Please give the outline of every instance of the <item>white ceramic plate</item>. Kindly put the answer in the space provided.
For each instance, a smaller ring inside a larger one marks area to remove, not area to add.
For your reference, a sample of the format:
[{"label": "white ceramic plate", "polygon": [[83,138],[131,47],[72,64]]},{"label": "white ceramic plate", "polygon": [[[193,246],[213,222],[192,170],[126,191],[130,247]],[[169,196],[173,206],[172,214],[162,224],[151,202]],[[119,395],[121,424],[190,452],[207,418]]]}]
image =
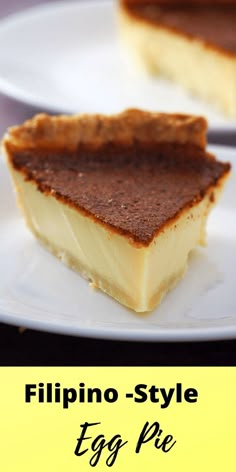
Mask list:
[{"label": "white ceramic plate", "polygon": [[79,2],[63,2],[44,5],[12,16],[0,22],[0,90],[8,95],[43,109],[65,112],[100,112],[109,113],[116,112],[128,107],[139,107],[152,110],[172,111],[180,111],[193,114],[202,114],[207,117],[212,130],[236,130],[236,120],[226,119],[202,102],[187,95],[182,89],[163,80],[152,79],[139,73],[127,58],[118,41],[116,19],[116,1],[87,0]]},{"label": "white ceramic plate", "polygon": [[[86,281],[66,267],[39,245],[26,228],[18,212],[5,164],[0,160],[0,320],[20,326],[76,335],[102,338],[153,341],[167,341],[223,339],[236,337],[236,288],[235,269],[236,247],[236,173],[232,175],[220,203],[210,217],[208,229],[208,245],[205,249],[200,248],[192,255],[188,270],[184,278],[172,292],[168,294],[158,309],[147,315],[137,315],[123,307],[104,294],[91,288]],[[236,150],[216,147],[212,149],[221,159],[233,162],[236,157]]]}]

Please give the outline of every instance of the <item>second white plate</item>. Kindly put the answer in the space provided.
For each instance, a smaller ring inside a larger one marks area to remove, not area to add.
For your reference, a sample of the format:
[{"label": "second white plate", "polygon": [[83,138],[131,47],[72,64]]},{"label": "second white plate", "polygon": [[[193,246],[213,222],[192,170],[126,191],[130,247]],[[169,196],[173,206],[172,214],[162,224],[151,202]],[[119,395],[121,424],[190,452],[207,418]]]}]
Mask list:
[{"label": "second white plate", "polygon": [[116,18],[116,2],[104,0],[88,1],[81,2],[62,2],[44,5],[12,16],[0,22],[0,90],[8,95],[43,109],[64,112],[93,112],[111,113],[120,111],[128,107],[134,107],[171,112],[182,112],[205,115],[212,130],[236,130],[236,120],[230,120],[215,112],[204,103],[187,95],[182,89],[163,80],[151,79],[139,73],[127,59],[118,41]]}]

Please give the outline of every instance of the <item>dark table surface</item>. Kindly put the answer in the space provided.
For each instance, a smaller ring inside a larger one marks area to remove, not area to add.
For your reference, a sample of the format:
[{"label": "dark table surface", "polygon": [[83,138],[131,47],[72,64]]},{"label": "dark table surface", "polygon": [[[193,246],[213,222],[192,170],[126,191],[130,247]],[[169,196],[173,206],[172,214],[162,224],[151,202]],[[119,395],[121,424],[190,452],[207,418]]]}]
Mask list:
[{"label": "dark table surface", "polygon": [[51,365],[70,366],[152,366],[236,366],[236,341],[232,340],[228,341],[185,343],[150,343],[110,341],[83,338],[59,335],[28,330],[22,331],[18,328],[0,324],[0,365],[33,366]]},{"label": "dark table surface", "polygon": [[[102,366],[107,365],[145,365],[156,366],[161,365],[166,366],[173,365],[177,366],[190,365],[194,366],[201,365],[236,365],[236,340],[189,343],[146,343],[99,340],[61,335],[21,329],[0,323],[0,365],[79,365],[83,366],[90,365]],[[10,125],[21,122],[30,117],[36,112],[41,111],[0,95],[0,134],[2,135],[6,128]],[[44,2],[37,0],[1,0],[0,5],[0,17],[29,6]],[[236,132],[226,132],[209,134],[209,143],[222,144],[230,146],[236,146]]]}]

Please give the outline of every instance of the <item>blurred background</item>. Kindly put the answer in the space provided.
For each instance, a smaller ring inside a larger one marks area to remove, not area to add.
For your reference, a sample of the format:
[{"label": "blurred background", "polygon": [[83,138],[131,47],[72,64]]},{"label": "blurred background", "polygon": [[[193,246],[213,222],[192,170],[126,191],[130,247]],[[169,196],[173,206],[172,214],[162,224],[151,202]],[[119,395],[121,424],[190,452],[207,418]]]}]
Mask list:
[{"label": "blurred background", "polygon": [[[2,135],[8,126],[19,123],[40,111],[47,111],[47,100],[40,103],[44,91],[48,88],[49,102],[59,104],[59,108],[48,107],[48,111],[69,112],[80,111],[91,112],[98,111],[107,113],[117,111],[130,106],[138,106],[142,108],[157,109],[162,110],[162,103],[167,103],[166,111],[179,111],[181,107],[181,99],[185,100],[185,95],[180,92],[176,100],[176,90],[170,88],[163,82],[161,86],[161,94],[154,81],[143,79],[136,80],[136,71],[132,63],[125,62],[124,55],[116,45],[116,31],[113,35],[112,45],[106,44],[109,33],[114,30],[114,17],[109,25],[110,12],[101,23],[101,14],[96,25],[96,18],[93,18],[93,25],[85,24],[83,28],[88,29],[88,35],[82,34],[82,42],[85,37],[86,46],[79,44],[80,52],[84,50],[79,59],[78,64],[74,64],[74,74],[71,74],[71,58],[68,54],[68,63],[63,63],[65,59],[65,48],[62,57],[62,74],[57,84],[53,84],[53,80],[58,69],[58,65],[49,74],[45,73],[45,81],[42,73],[34,85],[35,76],[30,77],[33,69],[29,70],[29,77],[25,76],[25,83],[21,84],[27,71],[26,63],[27,59],[27,46],[24,50],[22,59],[19,48],[4,70],[4,49],[7,55],[14,55],[14,51],[8,44],[0,43],[0,51],[3,58],[0,62],[0,76],[6,74],[6,81],[16,71],[17,81],[13,79],[13,85],[20,86],[26,91],[29,86],[29,95],[34,91],[34,99],[28,99],[26,106],[23,100],[21,104],[16,100],[8,98],[0,93],[0,107],[2,111],[0,118],[0,131]],[[46,4],[50,5],[56,4],[57,0],[0,0],[0,20],[9,15],[30,8]],[[212,128],[209,133],[209,143],[231,146],[236,145],[235,122],[232,127],[230,121],[228,128],[223,122],[223,127]],[[75,34],[76,24],[76,17],[70,32],[68,26],[61,31],[61,39],[59,39],[57,30],[55,41],[59,41],[58,48],[63,46],[63,40],[69,47]],[[206,115],[211,117],[211,109],[206,107],[204,103],[196,100],[194,104],[193,113]],[[45,64],[43,58],[43,52],[39,50],[32,54],[32,62],[37,60],[37,53],[39,57],[39,64],[46,66],[50,59],[50,55],[45,54]],[[44,40],[44,28],[37,32],[40,36],[36,42],[47,50],[47,32]],[[182,110],[187,113],[192,113],[191,97],[186,99],[186,105]],[[93,56],[88,61],[88,55],[96,43],[96,35],[101,49],[99,54],[98,49],[92,52]],[[75,97],[77,75],[80,74],[80,96]],[[74,0],[74,3],[87,5],[92,2],[96,4],[96,0]],[[28,106],[36,103],[37,86],[39,93],[39,106]],[[10,96],[19,98],[19,89],[17,94],[11,91]],[[24,45],[30,30],[27,30],[25,38],[21,40]],[[107,0],[111,5],[116,3],[116,0]],[[72,34],[72,38],[68,39],[66,31]],[[120,64],[124,60],[123,74]],[[88,36],[92,36],[90,46]],[[92,67],[92,61],[95,61],[95,68]],[[21,76],[21,60],[22,62],[22,79]],[[11,71],[12,65],[16,68]],[[17,40],[16,36],[12,44]],[[48,43],[48,49],[52,46]],[[96,69],[96,77],[93,76]],[[45,27],[47,31],[47,21]],[[94,100],[96,91],[96,100]],[[158,109],[159,102],[161,105]]]},{"label": "blurred background", "polygon": [[1,0],[0,5],[0,13],[1,17],[5,16],[9,14],[18,12],[25,8],[28,8],[39,4],[40,3],[47,3],[55,1],[56,0]]}]

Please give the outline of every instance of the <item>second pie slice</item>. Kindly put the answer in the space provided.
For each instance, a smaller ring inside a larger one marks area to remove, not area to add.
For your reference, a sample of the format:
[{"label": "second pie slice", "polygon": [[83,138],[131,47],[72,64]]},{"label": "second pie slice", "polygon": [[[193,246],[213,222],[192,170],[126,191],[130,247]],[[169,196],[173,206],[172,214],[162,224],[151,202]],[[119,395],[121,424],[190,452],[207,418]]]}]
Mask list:
[{"label": "second pie slice", "polygon": [[3,141],[4,150],[17,194],[18,202],[28,226],[38,239],[54,254],[72,268],[79,272],[99,288],[123,304],[138,312],[145,312],[153,309],[184,274],[189,253],[199,244],[204,244],[206,221],[209,211],[215,203],[230,171],[230,164],[218,162],[215,157],[205,151],[207,125],[205,119],[182,115],[171,115],[145,112],[137,110],[129,110],[118,115],[110,116],[93,115],[63,116],[50,117],[44,114],[38,115],[21,126],[10,128]]}]

